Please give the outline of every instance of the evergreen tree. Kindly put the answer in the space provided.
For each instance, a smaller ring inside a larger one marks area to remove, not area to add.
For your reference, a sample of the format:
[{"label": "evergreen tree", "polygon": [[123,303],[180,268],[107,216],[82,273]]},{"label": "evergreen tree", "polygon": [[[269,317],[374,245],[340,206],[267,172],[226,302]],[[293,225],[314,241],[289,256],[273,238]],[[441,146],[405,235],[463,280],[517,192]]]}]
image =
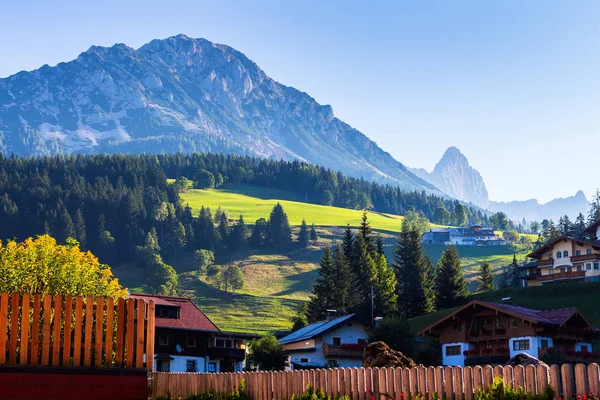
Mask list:
[{"label": "evergreen tree", "polygon": [[459,203],[455,206],[452,216],[453,221],[456,226],[462,226],[466,224],[467,222],[467,217],[465,209],[463,205]]},{"label": "evergreen tree", "polygon": [[368,214],[364,210],[361,219],[361,223],[359,227],[358,234],[366,244],[368,253],[372,256],[375,254],[376,250],[375,244],[372,238],[372,229],[368,220]]},{"label": "evergreen tree", "polygon": [[580,239],[580,240],[588,238],[585,236],[587,236],[584,232],[587,226],[586,223],[584,215],[581,213],[579,213],[573,226],[573,234],[576,239]]},{"label": "evergreen tree", "polygon": [[269,243],[280,250],[287,250],[291,242],[291,230],[289,224],[288,218],[281,205],[277,202],[272,211],[268,223],[268,235]]},{"label": "evergreen tree", "polygon": [[333,260],[330,247],[326,247],[321,258],[320,264],[318,272],[319,276],[315,281],[313,285],[312,292],[308,306],[308,320],[312,322],[326,319],[327,315],[326,309],[334,309],[333,295],[335,286],[335,277],[333,265]]},{"label": "evergreen tree", "polygon": [[381,235],[377,235],[376,240],[376,250],[377,254],[382,255],[384,255],[384,244]]},{"label": "evergreen tree", "polygon": [[594,223],[599,220],[600,220],[600,189],[597,189],[591,200],[590,205],[590,207],[588,215],[588,225],[590,225]]},{"label": "evergreen tree", "polygon": [[357,278],[350,268],[349,262],[345,257],[342,248],[337,244],[333,253],[334,289],[332,295],[334,302],[334,309],[344,313],[348,313],[354,311],[363,303],[364,299],[360,291]]},{"label": "evergreen tree", "polygon": [[196,222],[197,230],[195,236],[198,242],[198,248],[214,251],[215,247],[215,242],[216,236],[211,214],[210,209],[202,206],[200,211],[199,216]]},{"label": "evergreen tree", "polygon": [[229,244],[229,227],[227,217],[225,213],[221,213],[221,216],[219,220],[217,231],[221,240],[221,247],[224,248]]},{"label": "evergreen tree", "polygon": [[259,248],[265,244],[266,236],[268,228],[268,222],[263,218],[259,218],[255,223],[252,229],[250,240],[250,245],[254,248]]},{"label": "evergreen tree", "polygon": [[481,292],[486,292],[491,291],[495,289],[494,278],[491,271],[491,266],[487,261],[483,261],[480,266],[479,274],[478,279],[478,290]]},{"label": "evergreen tree", "polygon": [[57,234],[55,235],[59,243],[63,244],[66,243],[67,238],[74,238],[77,236],[77,232],[75,226],[71,217],[67,210],[64,206],[59,209],[59,212],[57,218],[57,225],[56,230]]},{"label": "evergreen tree", "polygon": [[509,265],[507,270],[508,274],[508,283],[509,287],[516,288],[520,287],[521,285],[521,281],[519,275],[519,269],[520,269],[516,258],[516,254],[514,254],[512,263]]},{"label": "evergreen tree", "polygon": [[349,224],[347,224],[346,230],[345,230],[343,238],[342,246],[344,255],[348,261],[349,262],[353,259],[354,237],[354,236],[351,229]]},{"label": "evergreen tree", "polygon": [[361,291],[364,297],[368,298],[371,292],[371,287],[375,284],[376,278],[376,264],[368,250],[367,244],[364,240],[362,235],[358,234],[354,241],[353,255],[350,264],[354,273],[357,277],[361,287]]},{"label": "evergreen tree", "polygon": [[311,226],[310,233],[310,240],[314,242],[316,242],[318,239],[318,235],[315,226],[314,222]]},{"label": "evergreen tree", "polygon": [[73,222],[75,230],[75,237],[80,244],[81,249],[85,249],[87,245],[87,239],[86,226],[84,218],[82,213],[80,209],[77,209],[74,218]]},{"label": "evergreen tree", "polygon": [[463,304],[466,300],[469,294],[467,288],[466,282],[464,278],[460,260],[456,247],[452,246],[448,246],[443,252],[437,266],[435,278],[437,293],[436,299],[438,308],[445,308],[457,306]]},{"label": "evergreen tree", "polygon": [[300,228],[298,236],[298,243],[301,248],[306,248],[308,245],[309,241],[309,237],[308,228],[305,219],[303,219]]},{"label": "evergreen tree", "polygon": [[388,265],[386,258],[383,254],[378,254],[376,264],[375,293],[375,316],[380,316],[385,317],[393,315],[397,312],[397,306],[398,296],[396,292],[397,280],[394,272]]},{"label": "evergreen tree", "polygon": [[559,218],[558,229],[560,236],[572,236],[573,234],[573,228],[572,223],[568,215],[565,215]]},{"label": "evergreen tree", "polygon": [[402,230],[398,237],[396,247],[394,251],[394,261],[392,266],[397,275],[398,309],[408,318],[419,316],[433,311],[435,294],[432,277],[432,265],[429,259],[425,254],[421,241],[421,234],[417,225],[409,223],[407,220],[403,220]]},{"label": "evergreen tree", "polygon": [[231,232],[229,240],[231,250],[234,251],[238,250],[245,243],[248,236],[248,229],[246,225],[242,215],[241,214],[239,218],[234,226]]}]

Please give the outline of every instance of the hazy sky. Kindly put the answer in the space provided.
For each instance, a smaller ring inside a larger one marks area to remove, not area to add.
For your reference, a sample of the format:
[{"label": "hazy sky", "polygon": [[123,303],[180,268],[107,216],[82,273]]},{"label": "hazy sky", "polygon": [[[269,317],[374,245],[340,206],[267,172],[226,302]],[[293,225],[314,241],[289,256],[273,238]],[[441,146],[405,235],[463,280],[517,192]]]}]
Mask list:
[{"label": "hazy sky", "polygon": [[308,93],[322,104],[330,104],[338,117],[363,132],[405,165],[432,169],[447,147],[456,145],[485,178],[492,200],[522,200],[536,197],[542,201],[571,195],[582,188],[589,197],[600,185],[600,1],[507,0],[371,1],[302,0],[244,1],[50,1],[0,0],[0,77],[73,59],[92,45],[110,45],[119,42],[136,48],[155,38],[163,38],[181,33],[230,45],[246,54],[274,79]]}]

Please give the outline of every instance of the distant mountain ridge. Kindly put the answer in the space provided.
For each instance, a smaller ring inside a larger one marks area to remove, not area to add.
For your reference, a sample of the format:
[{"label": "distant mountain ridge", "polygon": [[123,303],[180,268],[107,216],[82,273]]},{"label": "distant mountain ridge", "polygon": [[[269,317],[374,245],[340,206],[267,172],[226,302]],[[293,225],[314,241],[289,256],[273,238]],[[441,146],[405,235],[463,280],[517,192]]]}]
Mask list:
[{"label": "distant mountain ridge", "polygon": [[435,186],[416,176],[362,133],[335,117],[331,107],[319,104],[307,94],[272,80],[253,62],[240,52],[228,46],[181,35],[162,40],[154,40],[136,50],[120,43],[109,48],[93,46],[75,60],[52,67],[46,65],[35,71],[19,73],[0,80],[0,151],[6,154],[29,155],[43,155],[73,152],[149,152],[153,153],[206,151],[231,153],[281,159],[297,159],[321,165],[353,176],[397,185],[406,190],[420,190],[440,194]]},{"label": "distant mountain ridge", "polygon": [[448,195],[468,203],[472,203],[482,208],[495,212],[501,211],[506,213],[512,220],[520,220],[524,218],[528,221],[550,219],[558,220],[560,216],[566,215],[574,219],[580,212],[585,213],[589,207],[589,203],[584,193],[580,190],[573,196],[555,199],[545,204],[540,204],[537,199],[522,201],[500,202],[491,201],[484,181],[480,173],[470,165],[468,159],[455,147],[449,147],[431,173],[421,168],[410,168],[413,173],[434,185]]}]

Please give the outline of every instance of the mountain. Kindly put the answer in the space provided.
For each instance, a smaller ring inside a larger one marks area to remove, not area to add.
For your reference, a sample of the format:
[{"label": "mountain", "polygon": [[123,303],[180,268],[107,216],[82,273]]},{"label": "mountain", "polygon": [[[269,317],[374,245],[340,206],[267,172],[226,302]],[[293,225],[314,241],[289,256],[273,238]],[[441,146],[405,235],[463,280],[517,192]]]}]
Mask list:
[{"label": "mountain", "polygon": [[487,207],[489,201],[487,188],[479,172],[470,166],[466,157],[455,147],[450,147],[446,151],[431,173],[423,169],[410,169],[413,173],[434,185],[446,194],[459,200],[472,203],[483,208]]},{"label": "mountain", "polygon": [[434,186],[416,176],[362,133],[335,117],[331,107],[319,104],[306,93],[279,83],[270,78],[253,62],[240,52],[228,46],[180,35],[163,40],[154,40],[136,50],[120,43],[109,48],[93,46],[73,61],[50,67],[46,65],[35,71],[20,73],[0,80],[0,152],[27,155],[103,152],[184,152],[205,151],[235,153],[269,158],[296,159],[322,165],[358,177],[396,184],[405,189],[440,193]]},{"label": "mountain", "polygon": [[544,204],[540,204],[537,199],[533,199],[525,201],[497,202],[490,201],[488,208],[491,211],[502,211],[515,220],[524,218],[529,221],[535,220],[540,221],[544,219],[552,219],[556,222],[562,216],[567,215],[574,220],[581,211],[584,215],[589,208],[589,202],[583,191],[579,190],[574,196],[554,199]]},{"label": "mountain", "polygon": [[585,213],[589,207],[589,203],[584,193],[580,190],[573,196],[555,199],[545,204],[540,204],[537,199],[522,201],[500,202],[491,201],[488,196],[488,192],[484,181],[479,172],[470,166],[468,159],[455,147],[449,147],[431,173],[421,168],[410,168],[413,173],[434,185],[448,195],[468,203],[472,203],[478,206],[493,212],[501,211],[507,214],[511,219],[519,221],[524,218],[529,221],[536,220],[551,219],[558,220],[560,216],[567,215],[573,219],[581,212]]}]

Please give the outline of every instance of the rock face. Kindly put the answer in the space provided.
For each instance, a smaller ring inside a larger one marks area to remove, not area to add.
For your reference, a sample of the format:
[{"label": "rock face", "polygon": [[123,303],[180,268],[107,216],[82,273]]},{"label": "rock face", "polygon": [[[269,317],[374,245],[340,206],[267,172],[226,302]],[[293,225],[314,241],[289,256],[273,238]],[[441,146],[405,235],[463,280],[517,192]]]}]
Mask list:
[{"label": "rock face", "polygon": [[415,174],[431,183],[448,195],[465,202],[470,202],[483,208],[487,207],[489,201],[487,188],[479,172],[470,166],[467,158],[455,147],[450,147],[446,151],[431,173],[423,169],[411,169]]},{"label": "rock face", "polygon": [[417,365],[412,359],[399,352],[392,349],[383,342],[379,341],[370,344],[365,348],[363,358],[363,368],[374,368],[376,367],[381,368],[385,367],[386,368],[405,368],[416,367]]},{"label": "rock face", "polygon": [[547,365],[542,361],[536,358],[525,353],[520,353],[511,358],[505,365],[510,366],[515,366],[519,365],[524,366],[531,365],[535,366],[542,365]]},{"label": "rock face", "polygon": [[318,103],[306,93],[276,82],[243,54],[230,47],[205,40],[179,35],[162,40],[154,40],[136,50],[120,43],[109,48],[93,46],[75,60],[52,67],[46,65],[35,71],[19,73],[0,80],[0,153],[23,155],[42,155],[72,152],[108,152],[151,153],[209,151],[312,162],[357,177],[395,184],[404,189],[440,193],[434,186],[417,177],[362,133],[335,117],[332,108]]},{"label": "rock face", "polygon": [[556,221],[563,215],[567,215],[573,220],[577,217],[578,213],[587,210],[589,206],[589,202],[583,191],[578,191],[575,195],[564,198],[553,199],[547,203],[541,204],[535,199],[523,201],[499,202],[490,201],[488,208],[491,211],[502,211],[512,218],[517,219],[525,218],[527,221],[549,219]]}]

